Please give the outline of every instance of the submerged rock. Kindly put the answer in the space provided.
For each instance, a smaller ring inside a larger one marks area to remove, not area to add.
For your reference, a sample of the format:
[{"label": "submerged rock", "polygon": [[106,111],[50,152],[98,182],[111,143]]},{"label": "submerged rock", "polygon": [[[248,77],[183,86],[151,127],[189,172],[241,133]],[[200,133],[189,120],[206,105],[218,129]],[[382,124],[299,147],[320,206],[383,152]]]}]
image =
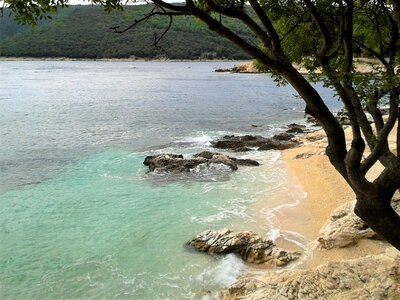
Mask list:
[{"label": "submerged rock", "polygon": [[267,240],[256,234],[250,231],[234,232],[228,229],[223,229],[216,231],[210,230],[202,232],[186,244],[202,252],[206,252],[210,254],[226,254],[233,253],[238,255],[246,262],[259,264],[266,263],[278,266],[283,266],[296,259],[301,255],[296,252],[289,252],[275,247],[274,243],[270,240]]},{"label": "submerged rock", "polygon": [[224,136],[222,139],[215,141],[210,142],[214,148],[225,149],[229,149],[238,152],[251,150],[251,148],[256,148],[259,150],[282,150],[290,148],[297,147],[300,143],[297,141],[293,140],[294,135],[291,135],[287,133],[281,133],[283,134],[276,135],[272,138],[267,138],[260,136],[253,136],[249,135],[239,136],[232,135],[228,136]]},{"label": "submerged rock", "polygon": [[202,164],[210,165],[211,164],[222,164],[228,166],[232,171],[236,171],[238,168],[238,166],[257,166],[260,164],[258,162],[253,160],[247,159],[239,159],[230,157],[219,153],[215,153],[207,151],[203,151],[203,152],[196,154],[191,158],[185,158],[181,155],[171,154],[162,154],[154,156],[147,156],[144,161],[144,165],[148,166],[150,171],[156,171],[154,170],[176,173],[189,172],[196,167]]},{"label": "submerged rock", "polygon": [[[376,239],[380,237],[370,228],[354,213],[354,209],[356,201],[351,201],[340,206],[333,212],[327,222],[320,231],[318,239],[318,247],[323,249],[342,248],[357,243],[357,241],[364,238],[369,239]],[[396,196],[392,202],[392,207],[400,214],[400,197]]]},{"label": "submerged rock", "polygon": [[389,248],[385,254],[370,256],[348,261],[333,262],[320,266],[315,269],[290,271],[282,273],[268,272],[262,280],[251,278],[242,278],[230,287],[227,292],[223,294],[223,299],[245,299],[249,300],[274,299],[278,300],[293,299],[383,299],[398,300],[400,293],[400,259],[399,252],[393,248]]}]

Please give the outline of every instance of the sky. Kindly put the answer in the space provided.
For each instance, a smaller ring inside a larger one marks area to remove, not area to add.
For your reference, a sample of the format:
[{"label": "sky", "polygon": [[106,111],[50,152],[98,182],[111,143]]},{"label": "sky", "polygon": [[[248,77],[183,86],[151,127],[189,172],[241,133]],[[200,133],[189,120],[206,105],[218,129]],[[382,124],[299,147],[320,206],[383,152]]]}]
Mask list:
[{"label": "sky", "polygon": [[[90,0],[82,1],[84,0],[69,0],[68,3],[68,4],[72,5],[77,4],[90,4]],[[165,1],[168,2],[177,2],[175,1]],[[139,0],[136,2],[143,2],[145,1],[141,1]]]}]

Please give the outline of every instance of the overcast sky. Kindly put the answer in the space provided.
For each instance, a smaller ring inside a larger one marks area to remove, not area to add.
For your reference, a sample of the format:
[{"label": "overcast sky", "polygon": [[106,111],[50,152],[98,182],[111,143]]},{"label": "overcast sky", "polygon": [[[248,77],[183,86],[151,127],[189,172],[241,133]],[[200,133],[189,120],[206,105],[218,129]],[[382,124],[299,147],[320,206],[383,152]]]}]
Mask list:
[{"label": "overcast sky", "polygon": [[[89,0],[90,1],[86,0],[87,1],[79,0],[69,0],[68,3],[69,4],[73,5],[74,4],[90,4],[91,1]],[[136,2],[143,2],[145,1],[141,1],[139,0]],[[173,1],[165,1],[168,2],[175,2]],[[176,3],[176,0],[175,1]]]}]

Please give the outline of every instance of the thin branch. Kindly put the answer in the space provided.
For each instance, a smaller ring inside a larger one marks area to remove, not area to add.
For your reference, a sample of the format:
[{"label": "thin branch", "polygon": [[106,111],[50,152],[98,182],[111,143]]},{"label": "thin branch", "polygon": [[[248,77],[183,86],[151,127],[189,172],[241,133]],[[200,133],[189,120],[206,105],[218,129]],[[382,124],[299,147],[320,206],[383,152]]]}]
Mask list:
[{"label": "thin branch", "polygon": [[[368,14],[367,12],[364,14],[370,21],[375,29],[375,30],[377,33],[379,41],[379,47],[381,55],[383,55],[384,51],[383,40],[379,24],[379,20],[377,20],[377,14],[375,10],[374,13],[374,15],[375,19]],[[375,22],[376,19],[377,21]]]},{"label": "thin branch", "polygon": [[[168,32],[171,28],[173,23],[173,16],[170,14],[168,14],[169,18],[169,23],[167,27],[162,34],[158,37],[157,38],[157,33],[154,33],[154,43],[153,45],[154,47],[159,49],[166,53],[167,53],[165,49],[163,47],[159,46],[159,43]],[[164,13],[167,13],[165,9],[162,7],[159,8],[162,9]]]},{"label": "thin branch", "polygon": [[[125,28],[121,30],[120,31],[120,26],[111,27],[111,29],[115,32],[113,33],[118,33],[120,34],[125,32],[133,28],[139,24],[147,21],[151,18],[155,16],[168,16],[171,18],[174,16],[178,16],[189,15],[185,12],[177,12],[155,11],[156,7],[152,9],[152,11],[143,17],[139,19],[134,21],[132,24]],[[166,33],[162,34],[165,35],[165,34]]]},{"label": "thin branch", "polygon": [[397,43],[399,40],[399,26],[393,18],[391,13],[383,4],[382,6],[384,11],[387,17],[388,22],[391,29],[391,37],[389,47],[389,66],[388,71],[391,71],[393,76],[394,76],[394,70],[391,69],[395,67],[394,66],[398,49],[397,47]]},{"label": "thin branch", "polygon": [[301,22],[302,22],[303,18],[308,11],[309,10],[305,10],[301,15],[296,22],[280,39],[281,42],[294,30],[298,27]]},{"label": "thin branch", "polygon": [[327,65],[323,66],[324,71],[328,78],[329,78],[330,82],[337,92],[349,116],[350,123],[352,128],[353,138],[361,138],[360,126],[357,117],[356,111],[352,101],[351,96],[348,91],[343,85],[340,76],[336,70],[332,68],[328,63]]},{"label": "thin branch", "polygon": [[360,41],[355,39],[354,42],[360,47],[367,51],[371,54],[375,56],[385,67],[387,67],[389,66],[389,62],[387,62],[383,54],[380,54],[371,48],[366,46],[362,40]]}]

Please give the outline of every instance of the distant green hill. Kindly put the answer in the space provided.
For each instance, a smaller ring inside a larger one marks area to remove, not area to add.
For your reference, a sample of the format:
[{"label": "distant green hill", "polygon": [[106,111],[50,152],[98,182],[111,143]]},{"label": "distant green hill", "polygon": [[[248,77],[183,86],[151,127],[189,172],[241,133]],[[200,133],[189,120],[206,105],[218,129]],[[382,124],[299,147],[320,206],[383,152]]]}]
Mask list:
[{"label": "distant green hill", "polygon": [[[109,14],[104,12],[100,6],[74,6],[61,10],[52,20],[44,21],[38,26],[33,28],[16,24],[11,16],[6,11],[0,19],[0,56],[27,57],[58,57],[81,58],[126,58],[130,57],[145,58],[153,58],[166,57],[172,59],[191,59],[206,58],[245,59],[249,57],[227,41],[223,40],[215,34],[211,33],[206,27],[191,17],[181,17],[175,18],[171,29],[160,44],[165,51],[157,49],[153,46],[155,32],[161,34],[168,25],[168,19],[161,17],[152,19],[123,34],[117,34],[108,28],[118,26],[123,28],[150,11],[152,6],[148,5],[128,6],[122,11],[115,11]],[[231,26],[238,32],[252,40],[252,35],[236,24],[226,21]]]}]

